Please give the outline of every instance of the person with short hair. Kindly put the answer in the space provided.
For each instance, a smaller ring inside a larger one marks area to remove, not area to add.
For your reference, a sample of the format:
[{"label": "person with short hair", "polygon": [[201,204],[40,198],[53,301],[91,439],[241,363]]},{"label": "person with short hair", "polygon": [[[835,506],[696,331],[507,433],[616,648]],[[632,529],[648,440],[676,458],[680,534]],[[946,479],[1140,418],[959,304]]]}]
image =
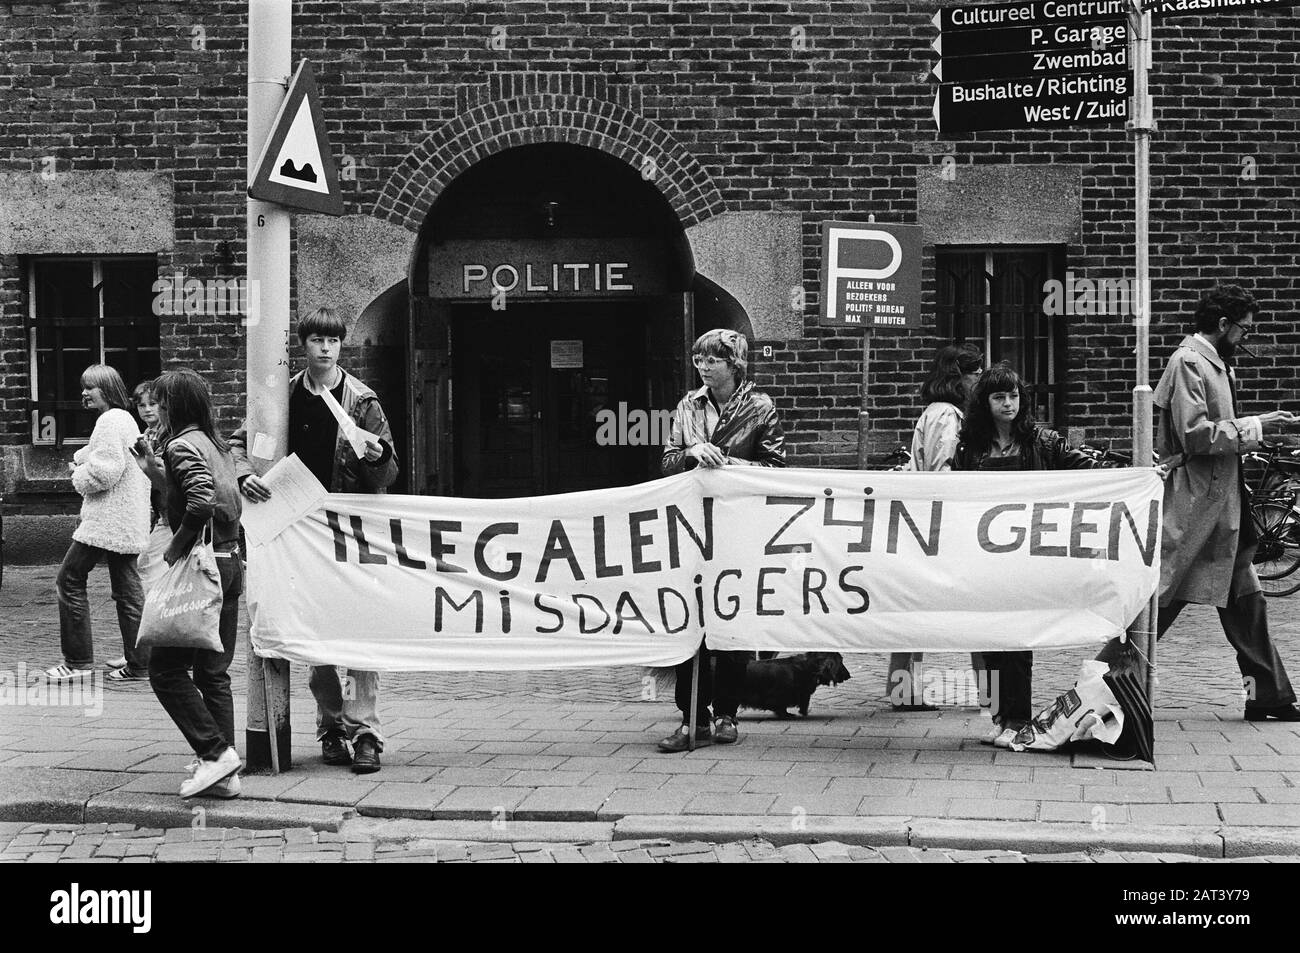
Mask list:
[{"label": "person with short hair", "polygon": [[[979,379],[968,402],[952,464],[953,471],[1029,471],[1097,468],[1100,462],[1069,446],[1058,432],[1038,426],[1033,420],[1028,392],[1017,372],[1002,362],[986,370]],[[1032,678],[1033,652],[1029,651],[980,652],[986,677],[997,684],[990,690],[994,727],[984,741],[1008,749],[1012,739],[1032,718]]]},{"label": "person with short hair", "polygon": [[132,449],[141,433],[128,408],[130,404],[125,385],[117,369],[99,363],[86,368],[81,377],[82,405],[98,414],[89,442],[75,452],[70,468],[73,486],[83,498],[79,522],[56,578],[63,662],[44,671],[50,681],[68,681],[81,678],[94,669],[94,646],[86,585],[89,572],[101,561],[107,562],[123,647],[122,667],[111,668],[108,677],[116,682],[142,681],[147,675],[149,652],[135,647],[144,598],[136,563],[138,554],[146,547],[149,531],[149,482],[134,462]]},{"label": "person with short hair", "polygon": [[[1242,480],[1240,454],[1257,448],[1266,434],[1300,421],[1299,416],[1281,409],[1255,416],[1237,417],[1234,358],[1239,345],[1252,331],[1261,311],[1255,298],[1241,286],[1222,283],[1203,295],[1196,310],[1194,333],[1184,338],[1171,357],[1153,396],[1158,413],[1157,450],[1172,471],[1165,484],[1157,638],[1164,634],[1188,602],[1216,606],[1225,636],[1236,651],[1238,666],[1248,692],[1243,714],[1247,721],[1300,721],[1296,696],[1269,630],[1266,604],[1253,562],[1258,539],[1249,514],[1249,495]],[[1097,655],[1099,660],[1115,663],[1126,650],[1116,638]]]},{"label": "person with short hair", "polygon": [[[308,366],[290,380],[288,453],[295,454],[329,492],[337,493],[382,493],[397,480],[398,468],[391,429],[375,392],[337,365],[346,334],[346,324],[331,308],[320,307],[300,318],[297,331]],[[384,742],[378,716],[378,672],[349,669],[345,683],[334,665],[311,666],[310,686],[317,703],[317,736],[326,765],[350,765],[355,773],[379,772]],[[242,494],[254,503],[270,499],[270,489],[248,466],[245,427],[232,436]],[[358,458],[322,395],[327,389],[356,426],[376,436],[368,442],[364,456]],[[354,747],[349,755],[347,742]]]},{"label": "person with short hair", "polygon": [[[205,794],[225,798],[238,797],[241,787],[237,771],[243,766],[235,745],[234,706],[228,671],[237,642],[239,597],[243,590],[243,569],[239,551],[239,525],[242,508],[230,446],[217,434],[209,386],[197,372],[184,368],[163,373],[154,384],[160,422],[171,433],[163,453],[167,491],[164,495],[167,523],[173,534],[162,557],[169,567],[185,557],[208,528],[222,591],[218,630],[222,651],[162,646],[154,648],[149,665],[149,680],[156,697],[186,739],[195,755],[179,793],[186,798]],[[158,459],[142,435],[137,445],[146,471],[159,472]]]},{"label": "person with short hair", "polygon": [[[693,361],[703,385],[683,396],[673,414],[669,440],[664,448],[661,465],[664,475],[673,475],[696,467],[745,466],[785,467],[784,435],[772,399],[746,380],[748,342],[742,333],[716,328],[698,337],[692,348]],[[730,744],[739,741],[736,719],[750,653],[742,651],[714,652],[700,645],[695,744]],[[677,665],[675,699],[684,720],[681,728],[658,743],[659,751],[674,753],[688,750],[691,729],[690,720],[693,659]],[[715,722],[710,730],[710,701]],[[716,663],[716,671],[710,671],[710,662]]]},{"label": "person with short hair", "polygon": [[[904,470],[912,472],[939,472],[951,470],[963,419],[963,408],[983,369],[983,353],[971,344],[950,344],[938,349],[930,370],[921,388],[921,398],[927,404],[916,424],[911,444],[911,458]],[[924,701],[923,688],[919,683],[916,666],[923,658],[923,653],[896,652],[891,654],[886,687],[894,712],[933,711],[937,707]],[[972,664],[977,672],[982,668],[978,653],[972,653]]]}]

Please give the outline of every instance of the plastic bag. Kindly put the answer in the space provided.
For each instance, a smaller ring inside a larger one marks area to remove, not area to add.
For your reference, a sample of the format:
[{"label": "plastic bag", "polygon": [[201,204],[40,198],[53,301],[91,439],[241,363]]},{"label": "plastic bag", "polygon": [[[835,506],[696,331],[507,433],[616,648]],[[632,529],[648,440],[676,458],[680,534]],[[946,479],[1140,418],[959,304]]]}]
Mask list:
[{"label": "plastic bag", "polygon": [[1010,745],[1012,751],[1051,751],[1067,743],[1094,739],[1111,745],[1120,737],[1124,722],[1123,709],[1104,679],[1109,669],[1108,663],[1090,660],[1084,662],[1074,688],[1061,695],[1015,735]]},{"label": "plastic bag", "polygon": [[219,626],[223,595],[220,574],[210,540],[199,539],[187,555],[168,568],[146,596],[137,638],[137,647],[173,647],[222,651]]}]

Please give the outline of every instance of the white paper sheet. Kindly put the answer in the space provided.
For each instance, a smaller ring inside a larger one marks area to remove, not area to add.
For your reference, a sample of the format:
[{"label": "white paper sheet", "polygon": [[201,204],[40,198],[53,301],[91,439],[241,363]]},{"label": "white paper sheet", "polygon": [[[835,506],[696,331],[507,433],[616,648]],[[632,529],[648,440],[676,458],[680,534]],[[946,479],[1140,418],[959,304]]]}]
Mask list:
[{"label": "white paper sheet", "polygon": [[378,436],[358,427],[352,419],[348,416],[330,390],[322,389],[321,395],[337,422],[344,436],[359,459],[364,458],[366,452],[368,440],[379,441]]},{"label": "white paper sheet", "polygon": [[268,543],[296,521],[316,510],[328,496],[327,490],[294,453],[274,465],[261,479],[272,490],[270,499],[259,504],[244,499],[241,521],[250,547],[256,547]]}]

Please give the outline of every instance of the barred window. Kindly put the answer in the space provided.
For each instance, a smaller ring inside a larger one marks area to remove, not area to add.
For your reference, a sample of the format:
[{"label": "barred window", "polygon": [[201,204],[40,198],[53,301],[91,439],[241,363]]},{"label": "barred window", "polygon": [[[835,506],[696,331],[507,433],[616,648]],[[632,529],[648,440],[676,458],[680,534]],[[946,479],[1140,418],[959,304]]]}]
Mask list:
[{"label": "barred window", "polygon": [[157,264],[154,256],[29,258],[27,276],[28,303],[27,320],[30,379],[29,412],[33,445],[57,445],[85,442],[94,426],[95,412],[82,409],[80,377],[87,365],[105,363],[120,371],[129,391],[140,381],[157,377],[160,372],[159,323],[153,306]]},{"label": "barred window", "polygon": [[1064,279],[1064,249],[1054,246],[985,247],[936,247],[937,323],[939,338],[959,344],[969,342],[982,349],[989,364],[1005,361],[1022,377],[1030,395],[1033,414],[1040,423],[1064,431],[1068,424],[1065,381],[1067,350],[1067,329],[1065,316],[1050,317],[1043,312],[1045,281]]}]

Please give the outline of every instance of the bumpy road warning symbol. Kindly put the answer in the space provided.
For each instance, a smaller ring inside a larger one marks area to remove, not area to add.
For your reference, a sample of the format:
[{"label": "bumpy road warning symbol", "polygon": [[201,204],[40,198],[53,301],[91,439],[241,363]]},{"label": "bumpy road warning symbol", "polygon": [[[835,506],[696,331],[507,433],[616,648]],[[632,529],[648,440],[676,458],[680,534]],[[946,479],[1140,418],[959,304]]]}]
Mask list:
[{"label": "bumpy road warning symbol", "polygon": [[257,164],[255,177],[248,190],[250,196],[301,210],[341,216],[344,211],[337,174],[324,128],[323,118],[310,65],[305,59],[297,70]]}]

